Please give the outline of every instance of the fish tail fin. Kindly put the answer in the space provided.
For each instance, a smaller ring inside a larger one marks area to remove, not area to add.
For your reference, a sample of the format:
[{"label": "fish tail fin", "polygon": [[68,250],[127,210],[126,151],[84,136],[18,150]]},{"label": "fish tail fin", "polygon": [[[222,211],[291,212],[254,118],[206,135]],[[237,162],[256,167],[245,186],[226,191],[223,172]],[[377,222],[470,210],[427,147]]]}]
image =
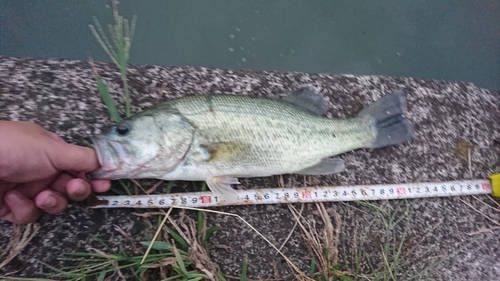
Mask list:
[{"label": "fish tail fin", "polygon": [[375,148],[398,144],[411,140],[415,134],[413,125],[406,119],[403,116],[407,108],[406,100],[402,91],[396,91],[386,95],[361,111],[358,115],[360,117],[364,117],[368,116],[374,119],[377,133],[376,139],[370,147]]}]

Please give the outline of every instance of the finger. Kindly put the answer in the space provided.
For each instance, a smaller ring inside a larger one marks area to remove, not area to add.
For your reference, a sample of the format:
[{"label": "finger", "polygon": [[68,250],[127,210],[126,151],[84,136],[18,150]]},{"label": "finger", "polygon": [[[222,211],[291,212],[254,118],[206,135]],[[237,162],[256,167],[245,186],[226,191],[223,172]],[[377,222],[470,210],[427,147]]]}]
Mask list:
[{"label": "finger", "polygon": [[[59,149],[50,155],[51,160],[55,167],[60,170],[66,170],[79,171],[90,172],[99,168],[100,166],[96,153],[93,149],[81,146],[70,144],[63,144],[64,147]],[[60,151],[64,151],[64,153],[60,153]]]},{"label": "finger", "polygon": [[67,194],[70,199],[76,201],[81,201],[88,197],[92,191],[90,184],[84,180],[80,178],[75,178],[67,174],[63,173],[51,184],[51,188],[63,194]]},{"label": "finger", "polygon": [[35,181],[18,184],[15,186],[15,190],[17,190],[23,196],[31,199],[35,197],[39,192],[47,188],[54,179],[54,177],[50,177],[42,180]]},{"label": "finger", "polygon": [[111,181],[109,180],[95,180],[91,182],[92,187],[95,192],[100,193],[108,191],[111,187]]},{"label": "finger", "polygon": [[58,214],[62,212],[66,209],[68,203],[65,197],[58,193],[52,190],[48,189],[39,193],[35,198],[35,203],[37,207],[41,209],[50,214]]},{"label": "finger", "polygon": [[61,137],[54,133],[49,131],[47,131],[48,136],[54,140],[61,143],[65,143],[65,142]]},{"label": "finger", "polygon": [[74,179],[73,177],[65,173],[61,173],[50,185],[51,189],[61,193],[67,193],[67,187],[66,189],[68,182],[69,182]]},{"label": "finger", "polygon": [[[2,199],[5,193],[10,190],[14,188],[16,185],[15,183],[11,183],[2,181],[0,181],[0,205],[2,205]],[[0,216],[1,218],[2,216],[0,214]],[[1,214],[1,211],[0,213]]]},{"label": "finger", "polygon": [[12,189],[16,184],[17,183],[13,183],[2,181],[0,179],[0,192],[2,191],[6,191]]},{"label": "finger", "polygon": [[5,204],[2,201],[0,208],[0,218],[2,218],[11,212],[9,207]]},{"label": "finger", "polygon": [[81,201],[88,197],[90,194],[92,190],[90,184],[81,179],[77,178],[69,181],[66,186],[66,190],[68,197],[72,200],[77,201]]},{"label": "finger", "polygon": [[40,213],[34,202],[24,196],[15,190],[11,190],[5,194],[4,199],[5,204],[9,207],[10,211],[11,212],[6,215],[2,218],[16,224],[21,224],[33,222],[40,216]]}]

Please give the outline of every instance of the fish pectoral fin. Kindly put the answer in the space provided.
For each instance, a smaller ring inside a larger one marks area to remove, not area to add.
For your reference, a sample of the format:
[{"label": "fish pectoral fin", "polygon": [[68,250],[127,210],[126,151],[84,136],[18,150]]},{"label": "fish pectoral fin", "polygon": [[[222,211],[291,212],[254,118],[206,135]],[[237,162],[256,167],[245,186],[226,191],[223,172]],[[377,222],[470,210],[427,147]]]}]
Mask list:
[{"label": "fish pectoral fin", "polygon": [[228,203],[232,203],[237,201],[238,197],[236,191],[230,186],[233,184],[240,184],[237,178],[226,176],[215,176],[217,177],[212,177],[206,180],[207,185],[211,191],[224,200]]},{"label": "fish pectoral fin", "polygon": [[222,162],[226,161],[227,162],[232,160],[237,159],[250,152],[250,145],[242,142],[218,142],[220,143],[215,143],[208,145],[204,147],[205,150],[209,156],[208,161],[218,161]]},{"label": "fish pectoral fin", "polygon": [[327,100],[324,95],[317,91],[311,86],[306,86],[297,89],[291,92],[287,96],[276,97],[282,100],[292,104],[308,112],[316,115],[321,116],[326,114],[329,108],[329,104]]},{"label": "fish pectoral fin", "polygon": [[345,164],[343,160],[339,158],[325,158],[327,159],[323,159],[317,164],[299,171],[295,172],[295,174],[310,175],[327,175],[342,172],[345,168]]}]

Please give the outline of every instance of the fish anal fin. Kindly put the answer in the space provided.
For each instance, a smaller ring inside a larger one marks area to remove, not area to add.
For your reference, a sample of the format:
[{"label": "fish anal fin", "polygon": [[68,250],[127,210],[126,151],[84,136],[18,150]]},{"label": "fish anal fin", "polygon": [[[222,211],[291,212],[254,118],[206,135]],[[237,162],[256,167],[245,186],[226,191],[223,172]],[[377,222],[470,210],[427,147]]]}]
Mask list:
[{"label": "fish anal fin", "polygon": [[213,193],[219,197],[220,199],[224,200],[228,203],[232,203],[237,201],[238,197],[236,191],[230,186],[233,184],[240,184],[237,178],[226,176],[215,176],[217,177],[212,177],[206,180],[207,185]]},{"label": "fish anal fin", "polygon": [[278,97],[282,100],[292,104],[312,114],[320,116],[325,115],[329,109],[329,105],[328,101],[325,96],[310,86],[305,86],[297,89],[289,93],[288,95]]},{"label": "fish anal fin", "polygon": [[295,172],[295,174],[310,175],[326,175],[333,174],[341,172],[345,169],[345,164],[343,160],[339,158],[325,158],[327,159],[323,159],[317,164],[299,171]]}]

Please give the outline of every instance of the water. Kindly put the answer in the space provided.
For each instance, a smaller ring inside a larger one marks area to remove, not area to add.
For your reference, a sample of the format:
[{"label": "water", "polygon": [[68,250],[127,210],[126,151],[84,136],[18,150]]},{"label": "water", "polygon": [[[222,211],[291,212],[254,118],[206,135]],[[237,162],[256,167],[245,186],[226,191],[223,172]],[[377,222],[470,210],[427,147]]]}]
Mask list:
[{"label": "water", "polygon": [[[472,82],[479,86],[492,89],[500,89],[500,0],[471,1],[467,0],[445,1],[421,1],[399,0],[369,1],[295,1],[288,0],[226,1],[144,1],[120,0],[119,11],[131,20],[133,14],[139,17],[130,60],[131,64],[186,65],[242,69],[389,75]],[[1,23],[0,36],[0,55],[46,58],[51,57],[86,60],[90,54],[97,60],[109,61],[88,28],[93,16],[97,16],[101,23],[112,23],[110,1],[48,0],[32,1],[0,0]]]}]

